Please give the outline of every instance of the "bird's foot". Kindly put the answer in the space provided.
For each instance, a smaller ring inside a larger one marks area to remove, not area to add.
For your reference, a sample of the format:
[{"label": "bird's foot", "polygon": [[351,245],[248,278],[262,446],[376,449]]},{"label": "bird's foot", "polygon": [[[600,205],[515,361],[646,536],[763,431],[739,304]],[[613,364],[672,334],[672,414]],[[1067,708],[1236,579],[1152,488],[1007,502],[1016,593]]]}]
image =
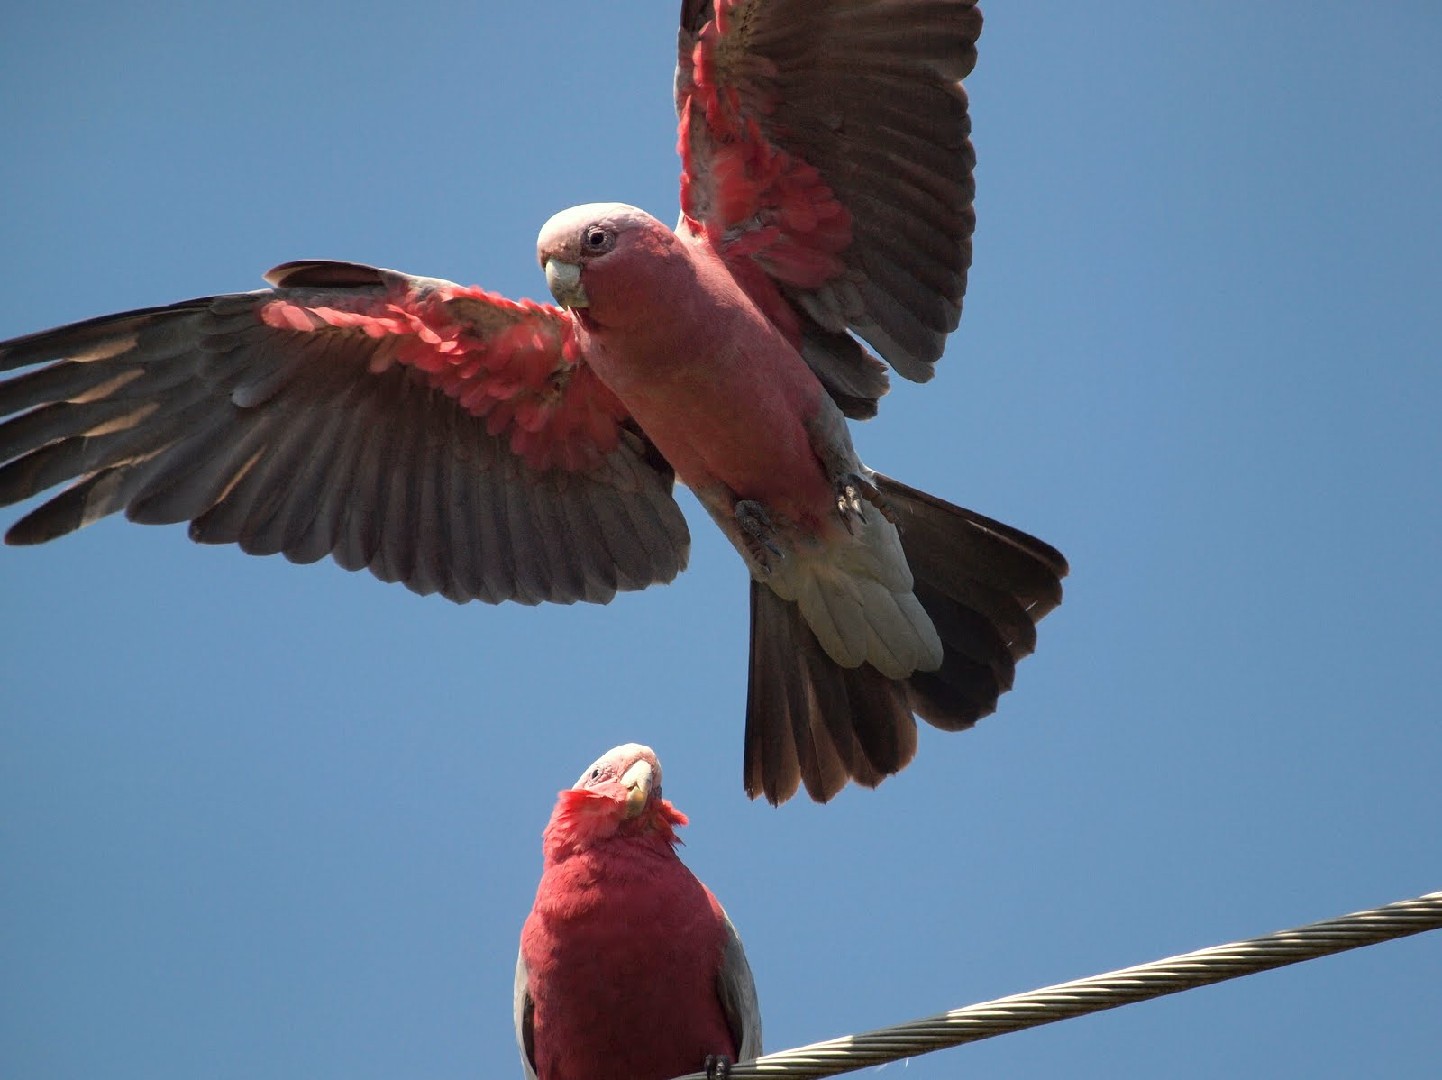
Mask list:
[{"label": "bird's foot", "polygon": [[705,1058],[704,1067],[708,1080],[725,1080],[729,1077],[732,1063],[726,1055],[709,1055]]},{"label": "bird's foot", "polygon": [[866,520],[864,503],[868,503],[879,511],[885,519],[895,524],[896,518],[893,511],[876,485],[861,475],[853,472],[842,476],[835,483],[837,509],[844,524],[854,536],[856,522],[864,524]]},{"label": "bird's foot", "polygon": [[778,559],[782,557],[782,550],[774,543],[775,528],[762,505],[754,500],[740,500],[735,503],[734,510],[735,519],[741,530],[742,538],[753,560],[764,570],[769,572],[773,558]]}]

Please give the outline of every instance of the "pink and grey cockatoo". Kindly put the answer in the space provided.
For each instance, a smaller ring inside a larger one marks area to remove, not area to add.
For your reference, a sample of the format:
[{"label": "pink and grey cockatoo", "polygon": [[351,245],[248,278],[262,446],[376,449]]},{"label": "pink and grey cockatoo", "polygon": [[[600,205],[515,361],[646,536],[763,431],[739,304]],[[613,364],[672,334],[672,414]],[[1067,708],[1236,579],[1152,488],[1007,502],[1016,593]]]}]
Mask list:
[{"label": "pink and grey cockatoo", "polygon": [[910,380],[927,381],[959,316],[971,253],[974,158],[962,78],[971,71],[982,17],[970,0],[684,0],[675,86],[682,163],[681,216],[675,231],[630,205],[592,204],[557,213],[541,230],[537,253],[557,306],[512,301],[476,288],[352,263],[294,261],[269,272],[270,290],[209,297],[92,320],[0,344],[0,370],[24,369],[1,384],[0,506],[73,482],[9,529],[10,544],[43,543],[120,509],[138,523],[189,522],[192,539],[305,562],[324,558],[457,601],[609,602],[616,592],[669,581],[687,564],[689,531],[671,492],[676,477],[691,488],[750,569],[752,621],[744,771],[746,791],[780,803],[801,785],[826,801],[850,779],[873,786],[908,763],[916,748],[915,714],[946,730],[961,730],[992,711],[1035,641],[1035,623],[1060,602],[1065,559],[1034,537],[871,472],[855,455],[845,420],[871,417],[888,386],[886,364]]},{"label": "pink and grey cockatoo", "polygon": [[761,1052],[761,1020],[753,978],[739,936],[716,898],[677,857],[675,829],[688,819],[663,798],[661,766],[651,748],[629,743],[610,750],[583,773],[572,789],[561,792],[543,838],[544,867],[533,908],[523,927],[515,979],[514,1017],[523,1068],[529,1080],[660,1080],[757,1057]]}]

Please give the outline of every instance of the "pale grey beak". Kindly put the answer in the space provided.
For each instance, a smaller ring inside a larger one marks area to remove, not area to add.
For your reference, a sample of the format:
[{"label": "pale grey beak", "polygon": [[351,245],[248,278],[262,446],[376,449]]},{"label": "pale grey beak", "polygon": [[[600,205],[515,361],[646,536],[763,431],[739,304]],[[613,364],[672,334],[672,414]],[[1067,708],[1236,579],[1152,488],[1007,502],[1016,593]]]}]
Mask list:
[{"label": "pale grey beak", "polygon": [[580,308],[588,306],[588,299],[584,288],[580,280],[581,266],[552,257],[545,260],[544,268],[549,290],[558,304],[566,308]]},{"label": "pale grey beak", "polygon": [[642,812],[645,806],[654,782],[653,768],[647,761],[638,761],[632,765],[622,777],[622,782],[628,792],[626,801],[627,805],[626,818],[633,818]]}]

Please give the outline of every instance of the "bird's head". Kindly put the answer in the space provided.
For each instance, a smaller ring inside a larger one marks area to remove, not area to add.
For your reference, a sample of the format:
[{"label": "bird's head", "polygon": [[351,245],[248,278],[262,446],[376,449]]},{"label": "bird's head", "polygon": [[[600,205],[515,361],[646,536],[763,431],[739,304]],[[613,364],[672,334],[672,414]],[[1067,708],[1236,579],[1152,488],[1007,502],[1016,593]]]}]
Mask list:
[{"label": "bird's head", "polygon": [[586,322],[598,326],[620,325],[648,306],[640,301],[654,300],[667,283],[668,266],[679,240],[672,231],[655,218],[636,207],[618,203],[596,203],[572,207],[553,216],[543,227],[537,240],[537,255],[556,303],[575,312]]},{"label": "bird's head", "polygon": [[672,846],[680,842],[673,828],[687,824],[687,817],[662,797],[660,762],[650,747],[632,743],[613,748],[587,768],[570,790],[561,792],[546,832],[546,850],[581,847],[616,836],[647,837]]}]

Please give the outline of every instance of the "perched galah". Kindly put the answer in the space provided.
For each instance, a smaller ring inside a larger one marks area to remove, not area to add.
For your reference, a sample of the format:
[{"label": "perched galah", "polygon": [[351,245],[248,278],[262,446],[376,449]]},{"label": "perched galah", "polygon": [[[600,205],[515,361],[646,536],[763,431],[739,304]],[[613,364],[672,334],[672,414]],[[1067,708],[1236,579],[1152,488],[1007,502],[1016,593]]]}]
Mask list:
[{"label": "perched galah", "polygon": [[982,19],[972,0],[685,0],[675,85],[682,166],[680,222],[674,231],[635,207],[600,203],[562,211],[542,228],[537,252],[558,308],[354,263],[290,262],[266,275],[273,287],[104,317],[0,344],[0,370],[27,369],[1,383],[0,506],[75,481],[9,529],[10,544],[43,543],[120,509],[138,523],[190,522],[191,538],[307,562],[324,558],[457,601],[608,602],[616,592],[668,581],[685,566],[690,536],[671,489],[682,479],[739,551],[750,572],[752,622],[744,768],[746,792],[782,802],[801,784],[825,801],[851,778],[870,786],[905,766],[917,747],[914,715],[953,731],[991,712],[1035,641],[1035,623],[1060,602],[1065,559],[1038,539],[874,473],[857,460],[845,419],[872,417],[889,378],[864,341],[905,378],[926,381],[959,317],[971,251],[974,158],[962,78],[972,69]]},{"label": "perched galah", "polygon": [[761,1021],[753,979],[739,936],[715,896],[677,858],[675,827],[687,824],[687,817],[662,797],[661,766],[650,747],[630,743],[610,750],[586,770],[571,790],[561,792],[543,836],[544,867],[533,908],[523,927],[515,980],[514,1017],[523,1068],[529,1080],[664,1080],[695,1071],[724,1072],[725,1065],[761,1054]]}]

